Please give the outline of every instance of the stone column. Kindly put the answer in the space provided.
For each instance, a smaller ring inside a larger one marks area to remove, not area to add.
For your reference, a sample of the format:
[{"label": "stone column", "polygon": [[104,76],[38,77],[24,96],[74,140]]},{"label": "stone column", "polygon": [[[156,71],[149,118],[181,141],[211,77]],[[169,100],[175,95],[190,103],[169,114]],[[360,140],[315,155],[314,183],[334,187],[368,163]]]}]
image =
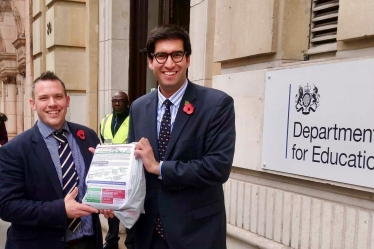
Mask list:
[{"label": "stone column", "polygon": [[3,94],[4,96],[3,92],[4,94],[4,85],[2,81],[0,81],[0,112],[4,113],[4,99]]},{"label": "stone column", "polygon": [[100,0],[99,5],[99,81],[98,120],[99,121],[107,114],[112,112],[111,98],[114,93],[120,90],[124,91],[128,93],[128,75],[129,53],[130,6],[130,0],[112,1]]},{"label": "stone column", "polygon": [[190,5],[191,6],[190,13],[190,36],[192,48],[191,63],[189,69],[189,73],[188,78],[195,83],[205,86],[210,87],[212,86],[212,76],[220,74],[221,68],[220,63],[213,63],[214,38],[215,34],[215,20],[216,0],[204,0],[200,1],[196,0],[191,0]]},{"label": "stone column", "polygon": [[17,103],[16,109],[17,111],[16,115],[17,117],[17,134],[19,134],[23,132],[24,131],[23,118],[23,76],[19,74],[18,76],[17,74],[17,80],[16,89],[17,97],[16,95]]}]

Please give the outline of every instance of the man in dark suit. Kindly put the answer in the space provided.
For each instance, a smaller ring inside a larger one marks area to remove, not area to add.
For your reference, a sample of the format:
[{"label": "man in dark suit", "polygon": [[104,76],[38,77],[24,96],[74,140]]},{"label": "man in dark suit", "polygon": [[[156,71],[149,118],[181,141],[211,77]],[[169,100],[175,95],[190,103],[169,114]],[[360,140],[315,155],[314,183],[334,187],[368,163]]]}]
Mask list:
[{"label": "man in dark suit", "polygon": [[185,76],[190,63],[191,46],[188,33],[179,26],[171,25],[163,25],[152,30],[147,41],[147,50],[149,67],[153,72],[159,84],[158,90],[141,97],[134,102],[130,109],[130,127],[128,137],[128,142],[137,142],[135,156],[142,158],[146,173],[146,185],[145,214],[141,215],[135,226],[135,244],[137,249],[161,248],[178,249],[226,249],[226,219],[223,190],[222,184],[228,180],[233,160],[235,141],[235,118],[233,100],[230,96],[223,92],[215,89],[203,87],[190,82]]},{"label": "man in dark suit", "polygon": [[30,102],[32,109],[37,112],[39,119],[33,127],[14,138],[0,149],[0,218],[11,223],[7,235],[6,249],[85,249],[102,249],[102,236],[101,227],[98,215],[98,210],[80,203],[86,190],[85,178],[93,156],[89,149],[100,143],[95,131],[87,127],[66,121],[65,118],[70,101],[70,97],[66,93],[65,84],[52,72],[46,72],[34,81],[32,88],[32,98]]}]

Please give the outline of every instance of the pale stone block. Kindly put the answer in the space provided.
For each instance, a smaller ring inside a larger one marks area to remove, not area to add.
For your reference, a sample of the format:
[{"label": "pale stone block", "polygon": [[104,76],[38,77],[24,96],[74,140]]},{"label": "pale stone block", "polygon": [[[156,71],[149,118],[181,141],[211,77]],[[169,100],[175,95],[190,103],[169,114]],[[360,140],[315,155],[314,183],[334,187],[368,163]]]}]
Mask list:
[{"label": "pale stone block", "polygon": [[275,52],[276,38],[274,35],[276,31],[277,20],[275,14],[277,10],[277,2],[273,0],[264,1],[252,0],[243,0],[231,1],[217,0],[216,5],[216,14],[217,18],[215,28],[214,61],[216,62],[235,59],[255,55]]},{"label": "pale stone block", "polygon": [[11,108],[8,109],[8,113],[12,114],[16,114],[16,105],[12,106],[13,102],[15,105],[17,98],[16,91],[16,84],[5,84],[5,102],[12,103],[11,105],[10,103]]},{"label": "pale stone block", "polygon": [[40,13],[41,13],[42,9],[41,0],[33,0],[32,3],[33,12],[31,13],[33,13],[33,17],[34,17]]},{"label": "pale stone block", "polygon": [[50,7],[46,12],[46,22],[47,26],[50,22],[52,30],[50,34],[46,34],[46,47],[49,48],[56,45],[65,46],[81,47],[85,47],[86,31],[86,13],[85,4],[71,4],[68,2],[57,2]]},{"label": "pale stone block", "polygon": [[86,117],[86,125],[96,131],[97,134],[99,134],[98,123],[99,122],[97,114],[98,113],[97,108],[98,110],[98,93],[96,92],[86,92],[86,104],[87,108]]},{"label": "pale stone block", "polygon": [[104,42],[104,59],[105,69],[104,69],[106,73],[105,78],[105,89],[111,89],[111,79],[112,75],[111,54],[110,54],[112,42],[109,40]]},{"label": "pale stone block", "polygon": [[346,206],[345,223],[345,227],[344,242],[345,248],[349,249],[350,248],[355,248],[355,236],[356,224],[356,220],[357,212],[355,208],[347,207]]},{"label": "pale stone block", "polygon": [[205,71],[207,64],[211,64],[206,60],[207,50],[207,17],[208,19],[207,12],[208,1],[204,1],[199,4],[195,6],[190,9],[190,38],[192,47],[191,64],[190,62],[189,78],[194,81],[199,80],[206,78]]},{"label": "pale stone block", "polygon": [[122,39],[129,40],[130,16],[130,1],[128,0],[127,1],[121,0],[115,0],[117,1],[112,1],[111,18],[106,19],[112,24],[111,30],[112,35],[109,39]]},{"label": "pale stone block", "polygon": [[16,85],[14,84],[5,84],[4,101],[4,112],[7,116],[8,117],[8,121],[6,122],[6,126],[8,134],[8,136],[13,137],[17,134],[17,106],[16,89]]},{"label": "pale stone block", "polygon": [[35,58],[33,62],[33,74],[35,79],[41,75],[43,69],[42,65],[44,64],[43,57],[41,56],[39,56]]},{"label": "pale stone block", "polygon": [[60,47],[47,54],[46,59],[46,70],[54,71],[58,77],[65,83],[67,90],[85,90],[86,88],[85,81],[86,83],[85,50],[83,49],[76,49],[62,48]]},{"label": "pale stone block", "polygon": [[128,84],[124,84],[127,82],[128,78],[129,55],[129,40],[111,40],[110,60],[111,60],[110,64],[111,78],[109,82],[112,89],[113,88],[120,89],[124,91],[128,91]]},{"label": "pale stone block", "polygon": [[244,186],[244,192],[243,215],[243,228],[246,230],[250,230],[250,217],[251,199],[251,184],[247,183],[245,183]]},{"label": "pale stone block", "polygon": [[252,185],[251,188],[251,198],[250,219],[250,231],[254,233],[257,233],[258,216],[259,204],[259,186],[257,185]]},{"label": "pale stone block", "polygon": [[228,236],[227,237],[227,248],[232,249],[256,249],[259,247],[253,246],[238,239]]},{"label": "pale stone block", "polygon": [[[354,1],[348,0],[339,0],[339,17],[337,33],[337,41],[347,40],[366,37],[374,35],[374,5],[373,0],[358,0]],[[359,13],[356,15],[352,15],[352,13]]]},{"label": "pale stone block", "polygon": [[258,225],[257,233],[262,236],[265,237],[265,231],[266,213],[266,197],[267,188],[262,186],[259,186],[259,196],[258,215]]},{"label": "pale stone block", "polygon": [[107,95],[105,91],[101,90],[99,91],[98,92],[98,99],[99,97],[98,104],[98,127],[102,118],[104,118],[106,114],[110,113],[111,112],[107,110],[106,107],[107,106],[109,105],[109,101],[106,97]]},{"label": "pale stone block", "polygon": [[99,73],[99,79],[98,90],[101,91],[105,89],[105,73],[106,75],[105,66],[105,43],[103,42],[99,42],[99,69],[98,67]]},{"label": "pale stone block", "polygon": [[209,1],[207,0],[190,0],[190,6],[193,7],[196,5],[201,4],[203,2]]},{"label": "pale stone block", "polygon": [[339,249],[343,248],[343,241],[344,217],[344,208],[342,205],[334,204],[333,217],[333,222],[332,241],[332,249]]},{"label": "pale stone block", "polygon": [[258,71],[254,71],[215,76],[213,78],[212,87],[224,91],[234,98],[236,130],[237,135],[236,140],[236,149],[234,157],[233,166],[255,170],[261,170],[262,160],[261,156],[262,152],[262,136],[263,122],[264,102],[265,80],[265,70],[260,70]]},{"label": "pale stone block", "polygon": [[231,183],[231,179],[229,179],[224,185],[224,193],[225,203],[226,213],[226,217],[227,223],[229,222],[230,210],[230,193]]},{"label": "pale stone block", "polygon": [[77,3],[82,2],[86,2],[86,0],[45,0],[45,5],[47,6],[48,5],[53,1],[57,2],[58,1],[74,2],[79,2]]},{"label": "pale stone block", "polygon": [[310,235],[311,245],[311,249],[319,249],[320,247],[321,224],[322,202],[322,201],[318,199],[313,198],[312,200],[311,219],[311,231]]},{"label": "pale stone block", "polygon": [[[1,31],[2,37],[4,41],[8,41],[8,39],[10,43],[14,42],[14,41],[17,37],[17,30],[15,26],[16,25],[6,25],[8,26],[3,26],[1,27]],[[6,48],[8,49],[8,47]],[[6,51],[8,52],[8,50]]]},{"label": "pale stone block", "polygon": [[371,239],[370,237],[371,246],[368,248],[373,249],[374,249],[374,221],[373,223],[374,219],[374,214],[372,211],[370,215],[371,217],[371,225],[370,223],[371,229]]},{"label": "pale stone block", "polygon": [[42,52],[42,45],[41,41],[42,33],[41,35],[42,25],[42,20],[40,16],[39,18],[35,19],[32,26],[33,28],[33,54],[34,56]]},{"label": "pale stone block", "polygon": [[265,237],[269,239],[273,239],[273,226],[274,208],[274,189],[272,188],[267,188],[266,199],[266,214],[265,233]]},{"label": "pale stone block", "polygon": [[332,214],[332,203],[328,202],[323,202],[322,213],[322,235],[321,240],[322,244],[321,245],[321,249],[330,249],[331,247],[331,238]]},{"label": "pale stone block", "polygon": [[22,21],[26,27],[25,19],[24,21],[25,16],[30,12],[26,12],[26,7],[25,0],[16,0],[15,2],[14,0],[14,5],[18,10],[20,16],[22,20]]},{"label": "pale stone block", "polygon": [[105,36],[106,28],[105,28],[108,21],[107,18],[107,5],[106,7],[107,2],[111,2],[112,1],[100,0],[99,3],[99,42],[101,42],[105,41]]},{"label": "pale stone block", "polygon": [[104,23],[103,21],[104,26],[104,30],[103,34],[104,36],[104,40],[110,40],[112,37],[112,7],[113,1],[108,1],[104,0],[104,4],[101,5],[104,6],[103,15]]},{"label": "pale stone block", "polygon": [[23,21],[25,29],[25,36],[29,35],[30,33],[30,9],[33,9],[31,8],[33,7],[28,4],[24,4],[24,9],[23,16],[24,16],[22,21]]},{"label": "pale stone block", "polygon": [[358,229],[356,241],[357,241],[357,247],[355,248],[369,248],[368,242],[369,236],[370,238],[369,231],[370,220],[370,216],[369,212],[360,210],[358,210],[358,224],[357,222]]},{"label": "pale stone block", "polygon": [[279,20],[281,24],[278,31],[278,39],[280,40],[277,51],[278,52],[276,56],[281,59],[292,59],[303,60],[304,53],[308,50],[309,42],[309,31],[311,7],[311,0],[286,1],[279,1],[279,4],[285,7],[280,7],[279,16]]},{"label": "pale stone block", "polygon": [[13,20],[13,23],[10,25],[2,25],[1,28],[1,33],[6,50],[6,53],[15,53],[16,51],[14,46],[13,43],[17,38],[17,31]]},{"label": "pale stone block", "polygon": [[10,26],[14,27],[16,30],[14,19],[13,13],[11,12],[5,12],[3,21],[1,26],[3,27]]},{"label": "pale stone block", "polygon": [[[68,95],[70,95],[70,105],[68,109],[68,111],[66,115],[66,120],[72,122],[73,122],[87,126],[87,105],[86,96],[85,94],[75,93],[68,92]],[[75,111],[78,110],[80,111]]]},{"label": "pale stone block", "polygon": [[245,199],[244,192],[244,182],[240,181],[238,181],[237,192],[237,201],[236,208],[237,212],[236,217],[236,226],[242,228],[243,226],[243,221],[244,203],[244,197]]},{"label": "pale stone block", "polygon": [[282,227],[283,225],[282,236],[282,243],[288,246],[291,246],[291,222],[292,202],[292,194],[287,192],[284,192],[283,199],[283,220]]},{"label": "pale stone block", "polygon": [[303,195],[302,199],[301,220],[301,225],[300,244],[300,248],[303,249],[309,249],[310,228],[311,218],[311,198]]},{"label": "pale stone block", "polygon": [[228,223],[234,225],[236,225],[236,221],[237,209],[236,211],[237,203],[237,197],[238,185],[238,181],[236,180],[231,180],[230,196],[229,213],[229,218]]},{"label": "pale stone block", "polygon": [[[31,62],[32,56],[30,56],[31,51],[30,42],[31,44],[30,39],[30,35],[26,35],[26,46],[25,44],[26,50],[25,55],[26,63],[26,67],[30,67],[30,64],[29,63]],[[28,76],[26,73],[26,77]]]},{"label": "pale stone block", "polygon": [[192,81],[193,83],[203,86],[208,87],[212,87],[212,80],[206,79],[204,80],[200,80]]},{"label": "pale stone block", "polygon": [[275,196],[275,202],[274,207],[275,205],[274,212],[274,238],[273,236],[274,241],[281,242],[282,234],[282,227],[283,203],[283,191],[277,190],[276,189],[274,194]]},{"label": "pale stone block", "polygon": [[301,212],[301,202],[302,204],[301,196],[297,194],[292,194],[292,204],[291,233],[291,247],[297,249],[301,247],[299,247],[300,243],[300,232]]}]

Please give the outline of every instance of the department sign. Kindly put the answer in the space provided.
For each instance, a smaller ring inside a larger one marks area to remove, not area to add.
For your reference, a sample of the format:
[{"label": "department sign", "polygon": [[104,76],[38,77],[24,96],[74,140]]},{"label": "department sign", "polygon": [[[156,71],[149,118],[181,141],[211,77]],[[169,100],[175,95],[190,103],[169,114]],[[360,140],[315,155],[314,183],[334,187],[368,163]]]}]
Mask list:
[{"label": "department sign", "polygon": [[265,107],[262,160],[264,169],[277,171],[374,188],[374,58],[364,59],[294,68],[269,71],[266,76]]}]

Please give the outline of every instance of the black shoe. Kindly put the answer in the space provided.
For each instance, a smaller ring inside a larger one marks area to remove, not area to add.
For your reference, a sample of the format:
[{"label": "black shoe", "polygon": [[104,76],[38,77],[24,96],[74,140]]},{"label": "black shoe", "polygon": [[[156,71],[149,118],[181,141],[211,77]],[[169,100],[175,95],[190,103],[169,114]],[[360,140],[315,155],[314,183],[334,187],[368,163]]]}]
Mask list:
[{"label": "black shoe", "polygon": [[106,243],[103,245],[103,249],[118,249],[118,244],[112,244]]}]

